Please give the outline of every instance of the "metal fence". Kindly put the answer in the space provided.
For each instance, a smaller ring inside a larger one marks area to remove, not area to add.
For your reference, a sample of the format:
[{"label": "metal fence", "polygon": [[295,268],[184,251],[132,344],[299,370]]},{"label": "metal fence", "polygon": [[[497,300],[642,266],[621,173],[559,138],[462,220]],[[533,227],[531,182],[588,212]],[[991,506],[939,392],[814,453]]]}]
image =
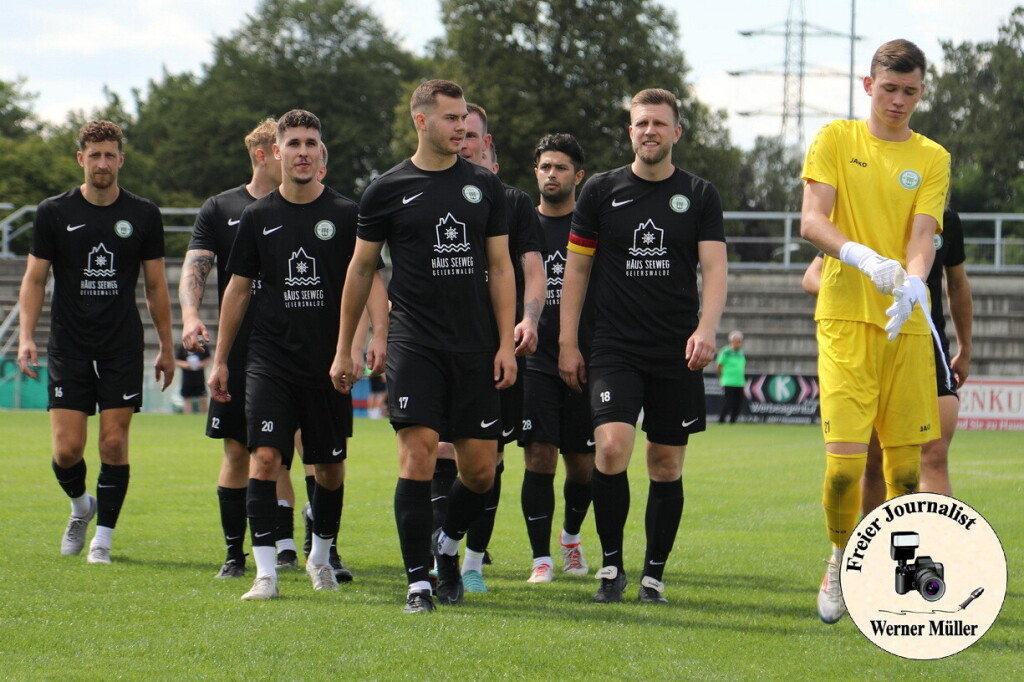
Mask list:
[{"label": "metal fence", "polygon": [[[767,267],[791,270],[803,269],[814,257],[818,250],[799,236],[799,212],[758,212],[726,211],[724,215],[730,267],[741,269],[762,269]],[[971,272],[1024,273],[1024,213],[963,213],[959,215],[964,224],[967,267]],[[27,253],[28,237],[36,206],[21,206],[0,220],[0,258],[10,258]],[[199,208],[161,208],[167,233],[186,233],[190,231]],[[0,204],[0,211],[13,208],[10,204]],[[168,253],[173,257],[184,254]]]}]

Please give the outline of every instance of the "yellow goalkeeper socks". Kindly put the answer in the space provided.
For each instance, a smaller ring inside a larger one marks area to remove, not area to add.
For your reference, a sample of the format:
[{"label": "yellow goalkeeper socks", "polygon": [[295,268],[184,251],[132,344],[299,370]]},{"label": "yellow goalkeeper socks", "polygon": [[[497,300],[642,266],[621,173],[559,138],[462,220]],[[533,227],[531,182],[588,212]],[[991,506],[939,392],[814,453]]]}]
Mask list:
[{"label": "yellow goalkeeper socks", "polygon": [[825,513],[826,526],[829,537],[835,547],[844,548],[856,524],[861,505],[861,478],[865,468],[867,452],[849,455],[827,454],[822,503]]}]

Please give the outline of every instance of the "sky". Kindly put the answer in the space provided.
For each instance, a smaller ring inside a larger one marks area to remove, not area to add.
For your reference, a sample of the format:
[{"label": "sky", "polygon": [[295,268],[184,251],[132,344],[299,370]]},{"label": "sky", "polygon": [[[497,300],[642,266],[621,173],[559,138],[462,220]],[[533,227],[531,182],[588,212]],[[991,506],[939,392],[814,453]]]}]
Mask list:
[{"label": "sky", "polygon": [[[46,0],[34,3],[13,2],[0,26],[0,79],[28,78],[24,89],[39,94],[33,108],[43,119],[60,122],[71,109],[89,110],[105,103],[104,86],[130,100],[131,90],[169,73],[197,72],[212,59],[212,38],[231,35],[260,4],[256,0]],[[786,41],[779,35],[740,36],[739,31],[783,33],[790,8],[804,6],[803,19],[810,25],[805,45],[806,70],[810,75],[831,71],[849,74],[850,54],[851,0],[824,0],[813,4],[794,0],[661,0],[661,4],[675,12],[680,29],[680,46],[689,65],[688,80],[698,98],[713,110],[726,110],[733,143],[749,149],[757,136],[780,133]],[[903,37],[918,43],[930,60],[941,64],[940,40],[981,42],[995,39],[1015,6],[1024,0],[854,0],[856,16],[855,72],[854,118],[866,117],[868,98],[859,84],[875,48],[886,40]],[[374,0],[371,7],[407,49],[422,55],[426,42],[442,34],[438,0]],[[805,140],[822,122],[849,114],[850,84],[848,76],[808,75],[804,82]],[[729,71],[774,70],[778,75],[729,76]],[[819,28],[844,36],[823,37]]]}]

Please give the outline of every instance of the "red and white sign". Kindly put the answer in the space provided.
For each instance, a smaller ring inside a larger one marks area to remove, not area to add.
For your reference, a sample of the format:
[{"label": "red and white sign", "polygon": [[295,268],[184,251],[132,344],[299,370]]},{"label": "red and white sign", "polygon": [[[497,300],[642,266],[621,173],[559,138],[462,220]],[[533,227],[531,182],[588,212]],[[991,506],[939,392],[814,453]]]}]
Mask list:
[{"label": "red and white sign", "polygon": [[1024,379],[1008,379],[988,377],[971,377],[958,391],[960,402],[958,429],[979,430],[1024,431]]}]

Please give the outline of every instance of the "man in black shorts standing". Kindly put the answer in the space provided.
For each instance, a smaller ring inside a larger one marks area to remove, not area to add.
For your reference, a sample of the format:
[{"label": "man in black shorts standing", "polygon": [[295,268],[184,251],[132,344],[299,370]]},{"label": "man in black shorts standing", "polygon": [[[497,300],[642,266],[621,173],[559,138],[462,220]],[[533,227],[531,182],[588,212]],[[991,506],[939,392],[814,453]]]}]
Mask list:
[{"label": "man in black shorts standing", "polygon": [[[458,152],[466,130],[467,107],[461,87],[449,81],[433,80],[422,83],[412,95],[410,109],[419,140],[415,155],[372,181],[361,199],[357,245],[343,294],[341,331],[331,375],[336,387],[347,392],[359,377],[353,375],[352,341],[372,280],[374,265],[386,240],[389,245],[394,270],[388,291],[392,304],[387,363],[389,416],[398,438],[399,476],[395,494],[396,520],[409,588],[405,612],[420,613],[433,610],[428,573],[435,558],[438,566],[437,595],[443,604],[459,604],[464,596],[457,556],[459,541],[480,514],[493,483],[501,425],[499,390],[512,385],[516,378],[514,334],[515,290],[508,247],[505,192],[496,175],[459,157]],[[455,444],[459,475],[450,492],[446,519],[431,541],[431,484],[440,437]]]},{"label": "man in black shorts standing", "polygon": [[[210,384],[214,400],[230,401],[228,358],[250,300],[253,281],[259,279],[260,285],[249,343],[245,401],[248,446],[252,454],[246,504],[258,576],[242,600],[266,600],[278,597],[274,533],[277,517],[276,484],[282,465],[291,463],[295,430],[302,428],[303,461],[315,465],[312,550],[305,566],[315,590],[337,590],[336,576],[329,562],[329,549],[339,528],[343,494],[344,466],[352,423],[351,399],[332,390],[328,373],[337,336],[340,297],[355,238],[357,204],[319,183],[318,173],[322,160],[320,120],[308,111],[292,110],[279,119],[274,153],[281,161],[282,185],[244,210],[227,267],[232,276],[223,297],[218,342]],[[381,305],[373,321],[383,326]]]},{"label": "man in black shorts standing", "polygon": [[[558,377],[559,314],[569,235],[576,198],[575,193],[584,176],[584,152],[572,134],[548,134],[540,140],[535,150],[535,173],[540,194],[540,205],[536,208],[546,242],[547,295],[539,326],[539,343],[537,352],[527,358],[527,369],[523,378],[525,394],[521,442],[525,458],[525,472],[521,495],[521,504],[533,555],[533,563],[527,583],[538,584],[551,582],[554,577],[550,543],[555,507],[554,481],[560,449],[566,465],[566,478],[563,490],[565,505],[562,529],[559,538],[564,572],[571,575],[586,575],[589,569],[583,553],[580,531],[591,502],[591,479],[594,467],[595,440],[587,395],[572,390]],[[593,331],[592,306],[589,298],[581,317],[579,338],[584,360],[589,356],[589,344]]]},{"label": "man in black shorts standing", "polygon": [[[228,258],[244,208],[281,185],[281,163],[272,155],[278,125],[276,120],[267,118],[254,128],[244,139],[252,169],[251,180],[247,183],[207,199],[197,216],[183,266],[179,287],[179,299],[183,319],[182,346],[192,352],[211,341],[208,331],[200,316],[200,309],[209,273],[217,262],[218,301],[222,302],[231,275],[227,270]],[[256,304],[247,309],[228,359],[230,385],[227,390],[236,398],[229,402],[212,401],[208,415],[206,436],[223,440],[223,455],[217,486],[221,523],[227,550],[226,559],[216,578],[242,577],[245,572],[244,538],[246,530],[246,497],[249,468],[245,415],[245,370],[249,336]],[[260,292],[257,279],[252,292],[254,298]]]},{"label": "man in black shorts standing", "polygon": [[[113,533],[129,483],[128,434],[132,415],[142,407],[144,331],[136,304],[135,291],[140,268],[144,273],[146,301],[160,343],[154,374],[165,390],[172,380],[175,366],[170,325],[170,304],[165,273],[162,217],[154,204],[119,187],[118,173],[124,162],[122,129],[108,121],[91,121],[79,131],[77,160],[84,170],[84,184],[38,205],[33,240],[19,296],[20,311],[19,366],[26,375],[37,378],[38,356],[33,337],[43,303],[48,273],[52,264],[54,275],[51,331],[48,342],[49,396],[48,406],[53,434],[53,467],[57,480],[71,501],[72,511],[61,545],[61,554],[76,555],[82,551],[89,522],[97,515],[97,528],[86,559],[93,564],[109,564]],[[97,405],[100,413],[99,449],[101,464],[96,497],[87,494],[84,454],[87,432],[86,417],[96,413]]]},{"label": "man in black shorts standing", "polygon": [[[498,460],[494,483],[484,506],[484,512],[471,526],[466,535],[466,550],[461,571],[466,592],[488,592],[483,577],[483,566],[492,534],[500,498],[504,445],[516,441],[521,430],[523,402],[522,374],[525,370],[526,358],[536,350],[538,339],[537,329],[544,302],[545,287],[544,268],[541,256],[543,241],[536,212],[529,197],[517,188],[504,184],[509,220],[508,242],[516,289],[515,337],[517,365],[517,382],[500,393],[502,430],[498,445]],[[496,174],[498,166],[487,152],[493,150],[493,139],[488,131],[486,111],[477,104],[467,103],[466,133],[459,151],[461,157]],[[446,510],[447,495],[457,474],[452,444],[441,442],[431,491],[435,526],[439,526]]]},{"label": "man in black shorts standing", "polygon": [[[631,103],[629,132],[635,155],[633,164],[597,175],[585,186],[574,212],[561,306],[559,372],[574,391],[588,382],[596,436],[596,465],[592,487],[596,526],[602,543],[604,567],[595,574],[602,582],[593,600],[601,603],[620,602],[627,583],[623,567],[623,534],[629,506],[629,485],[626,471],[634,443],[636,422],[642,407],[647,438],[646,455],[650,484],[646,517],[647,545],[639,597],[642,602],[664,602],[662,575],[680,523],[683,505],[682,465],[689,434],[704,430],[706,421],[702,370],[716,355],[715,334],[726,299],[727,269],[721,200],[713,184],[673,165],[671,153],[682,132],[675,95],[663,89],[647,89],[635,95]],[[578,322],[592,267],[596,324],[589,367],[584,364],[577,340]],[[702,274],[702,291],[698,293],[696,271],[699,262]]]}]

